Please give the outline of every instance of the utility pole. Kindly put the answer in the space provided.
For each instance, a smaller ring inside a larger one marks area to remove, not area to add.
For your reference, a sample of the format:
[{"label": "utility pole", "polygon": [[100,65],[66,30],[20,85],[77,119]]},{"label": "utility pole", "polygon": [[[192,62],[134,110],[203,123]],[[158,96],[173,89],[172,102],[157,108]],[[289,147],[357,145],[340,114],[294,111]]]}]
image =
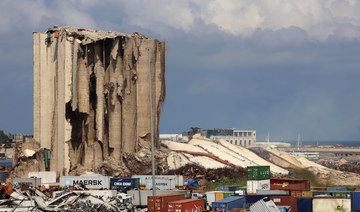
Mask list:
[{"label": "utility pole", "polygon": [[156,189],[155,172],[155,168],[154,149],[154,142],[153,127],[153,123],[152,104],[152,98],[151,79],[151,71],[150,54],[150,50],[153,50],[150,48],[146,48],[146,49],[148,52],[148,62],[149,80],[149,85],[150,111],[150,122],[151,144],[152,170],[152,193],[154,197],[156,194]]}]

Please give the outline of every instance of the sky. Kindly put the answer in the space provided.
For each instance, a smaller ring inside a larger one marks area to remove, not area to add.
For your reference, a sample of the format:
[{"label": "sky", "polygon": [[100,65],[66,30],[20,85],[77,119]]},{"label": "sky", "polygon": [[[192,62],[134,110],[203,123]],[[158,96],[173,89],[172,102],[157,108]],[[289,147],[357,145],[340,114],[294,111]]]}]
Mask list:
[{"label": "sky", "polygon": [[296,140],[299,133],[302,140],[349,140],[360,141],[360,0],[304,0],[300,1],[278,0],[195,0],[15,0],[0,0],[0,129],[8,133],[33,134],[33,89],[32,32],[43,32],[54,25],[116,31],[127,33],[138,32],[166,42],[166,98],[160,117],[160,133],[179,133],[195,126],[204,129],[221,128],[253,129],[257,131],[257,140],[262,141],[270,133],[270,140]]}]

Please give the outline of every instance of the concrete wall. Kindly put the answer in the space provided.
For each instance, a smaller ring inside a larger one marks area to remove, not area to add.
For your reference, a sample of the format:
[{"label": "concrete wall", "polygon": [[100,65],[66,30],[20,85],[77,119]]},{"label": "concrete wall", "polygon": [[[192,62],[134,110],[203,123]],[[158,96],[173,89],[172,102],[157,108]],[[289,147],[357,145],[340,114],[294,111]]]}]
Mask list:
[{"label": "concrete wall", "polygon": [[159,129],[159,118],[161,105],[165,98],[165,44],[137,33],[127,34],[112,32],[85,30],[72,27],[57,27],[49,30],[45,33],[33,33],[34,57],[34,139],[40,142],[41,147],[51,150],[50,169],[61,175],[65,175],[73,169],[81,167],[89,171],[94,171],[104,161],[111,158],[121,162],[123,153],[132,153],[138,151],[140,142],[150,142],[149,67],[148,58],[150,54],[152,97],[153,106],[152,108],[155,140],[157,144]]}]

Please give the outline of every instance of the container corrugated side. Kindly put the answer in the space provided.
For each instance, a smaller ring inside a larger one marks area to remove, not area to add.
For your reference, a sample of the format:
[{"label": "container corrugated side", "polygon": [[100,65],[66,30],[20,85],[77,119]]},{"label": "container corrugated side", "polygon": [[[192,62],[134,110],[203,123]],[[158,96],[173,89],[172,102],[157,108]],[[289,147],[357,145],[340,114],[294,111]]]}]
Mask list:
[{"label": "container corrugated side", "polygon": [[216,196],[215,198],[216,193],[222,192],[220,191],[209,191],[211,192],[207,192],[205,193],[207,198],[207,202],[208,206],[212,206],[212,203],[216,201]]},{"label": "container corrugated side", "polygon": [[290,195],[290,191],[282,190],[260,190],[258,189],[256,193],[259,195]]},{"label": "container corrugated side", "polygon": [[313,191],[302,191],[302,197],[313,197]]},{"label": "container corrugated side", "polygon": [[290,196],[288,195],[247,195],[245,196],[246,202],[246,208],[248,208],[253,204],[258,201],[262,199],[270,199],[270,197],[277,196]]},{"label": "container corrugated side", "polygon": [[41,186],[41,178],[14,178],[13,180],[13,184],[25,184],[33,186],[33,187],[37,187]]},{"label": "container corrugated side", "polygon": [[250,212],[280,212],[280,211],[277,207],[272,201],[264,202],[263,200],[259,200],[250,207]]},{"label": "container corrugated side", "polygon": [[271,178],[270,181],[270,190],[293,190],[304,191],[308,191],[310,188],[309,180],[301,179],[285,179],[275,178]]},{"label": "container corrugated side", "polygon": [[228,192],[223,192],[223,197],[224,199],[230,197],[234,195],[234,192],[230,191],[226,191]]},{"label": "container corrugated side", "polygon": [[291,207],[291,212],[296,212],[297,210],[297,197],[287,196],[276,196],[274,197],[270,197],[270,200],[272,200],[276,206],[287,206]]},{"label": "container corrugated side", "polygon": [[205,209],[204,199],[187,199],[185,200],[174,201],[169,203],[168,204],[168,212],[181,212],[198,211],[204,211]]},{"label": "container corrugated side", "polygon": [[[156,174],[155,179],[156,188],[162,190],[170,190],[174,189],[178,186],[183,186],[183,176],[181,175],[157,175]],[[140,180],[140,185],[145,185],[146,189],[152,189],[152,175],[133,175],[132,178],[139,178]]]},{"label": "container corrugated side", "polygon": [[219,192],[215,193],[215,201],[218,201],[224,199],[224,192]]},{"label": "container corrugated side", "polygon": [[238,187],[239,186],[220,186],[219,189],[219,191],[236,191]]},{"label": "container corrugated side", "polygon": [[75,186],[81,184],[85,186],[86,188],[91,189],[109,189],[109,176],[105,176],[98,174],[95,174],[91,175],[71,176],[61,176],[60,179],[60,186],[64,187],[65,186]]},{"label": "container corrugated side", "polygon": [[184,194],[168,194],[166,195],[148,196],[148,212],[168,212],[168,205],[169,203],[174,201],[186,199]]},{"label": "container corrugated side", "polygon": [[344,192],[345,191],[346,192],[347,191],[346,187],[330,187],[326,189],[328,190],[327,191],[332,192],[341,191],[339,192]]},{"label": "container corrugated side", "polygon": [[28,178],[41,178],[41,182],[44,184],[47,184],[56,183],[56,172],[54,171],[44,171],[40,172],[29,172],[28,176],[30,177]]},{"label": "container corrugated side", "polygon": [[110,180],[110,189],[124,189],[128,188],[133,189],[139,189],[140,187],[140,179],[138,178],[115,178],[111,177]]},{"label": "container corrugated side", "polygon": [[247,169],[247,180],[261,180],[270,179],[270,166],[248,166]]},{"label": "container corrugated side", "polygon": [[267,180],[250,181],[248,179],[247,184],[247,193],[252,194],[256,194],[257,192],[257,190],[270,190],[270,181],[269,179]]},{"label": "container corrugated side", "polygon": [[233,196],[226,198],[212,203],[212,209],[215,210],[231,210],[234,208],[245,208],[245,197],[243,196]]},{"label": "container corrugated side", "polygon": [[351,212],[351,199],[341,198],[314,198],[313,201],[313,211],[318,212],[318,211],[331,212],[341,211],[344,212]]},{"label": "container corrugated side", "polygon": [[313,199],[315,198],[298,198],[297,201],[297,211],[300,212],[312,212],[313,210]]},{"label": "container corrugated side", "polygon": [[351,204],[352,210],[356,211],[360,211],[360,192],[353,192],[352,195],[351,200]]},{"label": "container corrugated side", "polygon": [[2,182],[6,182],[7,174],[7,172],[0,172],[0,181]]}]

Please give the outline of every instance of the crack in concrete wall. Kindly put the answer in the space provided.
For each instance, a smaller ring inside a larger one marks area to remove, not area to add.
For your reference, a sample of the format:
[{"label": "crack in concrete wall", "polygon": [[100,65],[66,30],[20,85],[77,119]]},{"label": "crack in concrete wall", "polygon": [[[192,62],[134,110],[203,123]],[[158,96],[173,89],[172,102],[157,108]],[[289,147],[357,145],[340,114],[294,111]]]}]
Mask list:
[{"label": "crack in concrete wall", "polygon": [[162,103],[165,99],[165,43],[145,36],[138,33],[130,34],[80,29],[73,27],[56,27],[49,30],[45,33],[33,33],[34,57],[34,139],[40,142],[41,147],[51,149],[51,156],[50,167],[52,171],[57,171],[59,175],[65,175],[72,170],[80,168],[89,171],[95,171],[101,163],[110,159],[114,161],[122,162],[124,154],[134,153],[138,151],[140,147],[139,142],[150,142],[150,124],[148,54],[146,48],[151,48],[150,57],[154,127],[154,137],[157,144],[159,129],[159,117]]}]

